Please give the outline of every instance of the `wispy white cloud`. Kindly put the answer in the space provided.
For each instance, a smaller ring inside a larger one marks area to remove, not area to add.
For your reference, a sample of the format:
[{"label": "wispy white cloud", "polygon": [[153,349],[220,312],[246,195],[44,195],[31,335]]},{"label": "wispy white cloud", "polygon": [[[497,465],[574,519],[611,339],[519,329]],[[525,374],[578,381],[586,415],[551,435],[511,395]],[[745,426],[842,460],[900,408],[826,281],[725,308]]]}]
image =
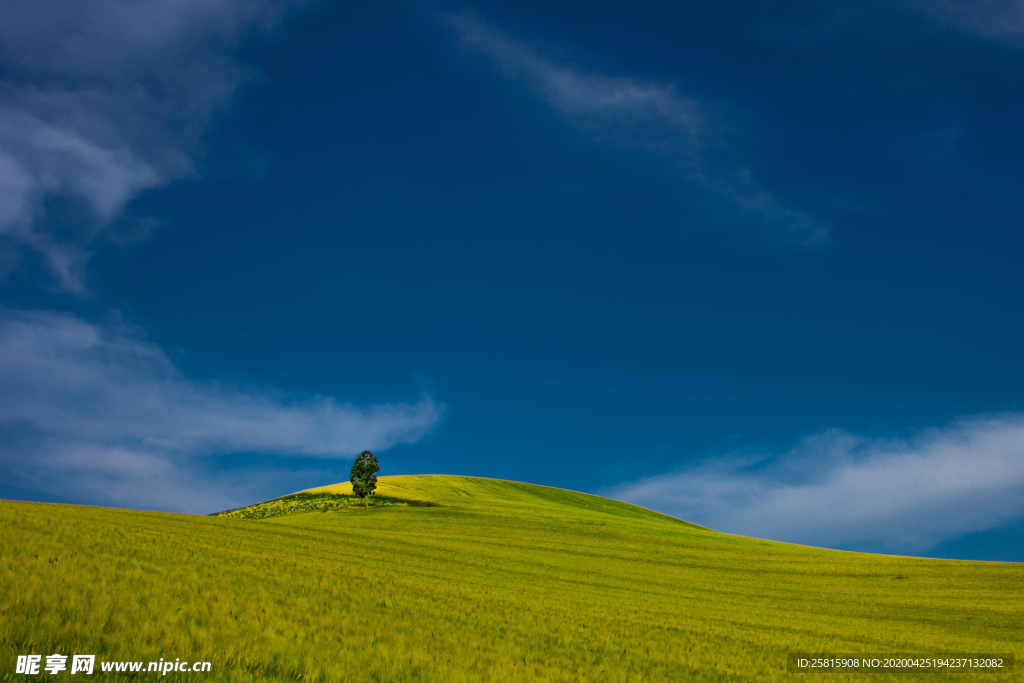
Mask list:
[{"label": "wispy white cloud", "polygon": [[524,83],[542,100],[558,112],[567,123],[585,131],[601,142],[676,159],[690,182],[727,200],[735,210],[776,226],[796,242],[806,244],[821,242],[828,237],[828,227],[804,213],[787,207],[755,179],[749,168],[730,159],[735,153],[725,142],[715,122],[716,113],[704,104],[679,92],[674,85],[595,73],[549,59],[528,44],[512,39],[469,14],[464,13],[448,17],[465,46],[491,57],[504,77]]},{"label": "wispy white cloud", "polygon": [[0,446],[0,474],[8,486],[16,487],[15,498],[44,498],[66,503],[100,505],[172,512],[203,514],[240,507],[327,481],[337,476],[330,468],[295,468],[280,464],[231,469],[210,465],[201,458],[191,458],[142,446],[124,446],[77,440],[69,441],[59,438],[22,439]]},{"label": "wispy white cloud", "polygon": [[1024,46],[1024,0],[910,0],[910,4],[926,12],[940,21],[960,30],[987,38]]},{"label": "wispy white cloud", "polygon": [[[159,348],[125,325],[97,326],[63,313],[17,313],[6,311],[0,317],[0,468],[19,486],[50,493],[73,482],[80,496],[98,502],[191,509],[192,505],[236,502],[238,490],[271,473],[256,473],[233,479],[230,475],[200,476],[203,456],[231,453],[248,453],[345,459],[365,448],[374,450],[419,440],[439,422],[445,408],[427,396],[414,403],[387,404],[361,408],[325,396],[293,399],[272,391],[187,379]],[[273,476],[295,477],[295,472],[277,472]]]},{"label": "wispy white cloud", "polygon": [[812,545],[913,554],[923,552],[943,541],[1024,517],[1024,416],[1014,414],[962,421],[943,429],[931,429],[910,440],[868,440],[835,429],[804,440],[796,449],[777,457],[730,457],[708,461],[690,469],[619,485],[610,491],[614,497],[656,509],[724,532]]},{"label": "wispy white cloud", "polygon": [[[0,238],[10,245],[33,247],[45,256],[62,289],[83,292],[82,271],[94,238],[108,232],[125,205],[140,192],[195,173],[194,160],[201,150],[203,134],[215,112],[226,105],[237,88],[250,76],[249,70],[232,56],[244,35],[273,28],[286,4],[281,0],[92,0],[7,0],[0,4]],[[60,225],[52,226],[47,207],[62,201]]]}]

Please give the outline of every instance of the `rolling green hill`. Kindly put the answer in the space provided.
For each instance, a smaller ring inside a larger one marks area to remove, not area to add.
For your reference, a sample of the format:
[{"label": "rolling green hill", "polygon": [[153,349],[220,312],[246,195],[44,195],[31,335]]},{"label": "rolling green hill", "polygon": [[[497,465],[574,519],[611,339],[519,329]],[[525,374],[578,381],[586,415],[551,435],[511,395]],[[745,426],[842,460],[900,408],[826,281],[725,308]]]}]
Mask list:
[{"label": "rolling green hill", "polygon": [[[380,478],[381,499],[367,510],[355,506],[347,483],[209,517],[0,501],[0,680],[33,680],[13,673],[18,654],[95,653],[98,660],[208,660],[210,673],[167,675],[197,680],[422,681],[787,681],[786,652],[885,653],[1013,653],[1024,657],[1024,565],[930,560],[839,552],[725,535],[630,505],[574,492],[505,481],[439,475]],[[98,680],[135,680],[154,675],[97,673]],[[805,674],[831,681],[863,679],[865,674]],[[973,674],[970,681],[1009,680],[1007,675]],[[907,674],[867,674],[873,681],[906,678]],[[962,679],[963,674],[934,673],[930,680]]]}]

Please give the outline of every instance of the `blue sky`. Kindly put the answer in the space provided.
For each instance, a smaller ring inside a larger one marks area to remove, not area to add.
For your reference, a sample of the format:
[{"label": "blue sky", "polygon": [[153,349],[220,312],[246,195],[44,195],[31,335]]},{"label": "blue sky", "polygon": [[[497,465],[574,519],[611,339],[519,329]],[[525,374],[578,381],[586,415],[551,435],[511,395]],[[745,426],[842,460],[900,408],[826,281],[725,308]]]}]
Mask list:
[{"label": "blue sky", "polygon": [[780,8],[757,3],[300,3],[174,0],[88,3],[14,0],[0,12],[0,497],[206,513],[346,478],[354,454],[375,449],[385,474],[440,472],[515,479],[615,496],[729,532],[848,549],[1024,561],[1024,428],[1021,296],[1024,90],[1024,7],[1019,1],[795,2]]}]

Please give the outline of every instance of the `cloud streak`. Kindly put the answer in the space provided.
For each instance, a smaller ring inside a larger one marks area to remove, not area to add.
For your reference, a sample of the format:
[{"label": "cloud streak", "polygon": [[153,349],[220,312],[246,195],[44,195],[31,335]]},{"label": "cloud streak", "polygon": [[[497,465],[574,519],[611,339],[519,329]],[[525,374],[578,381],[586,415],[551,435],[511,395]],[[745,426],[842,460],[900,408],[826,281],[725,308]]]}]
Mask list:
[{"label": "cloud streak", "polygon": [[911,4],[931,15],[938,20],[962,31],[990,39],[1006,42],[1024,47],[1024,1],[1019,0],[915,0]]},{"label": "cloud streak", "polygon": [[234,452],[324,458],[348,458],[365,448],[375,450],[419,440],[439,422],[445,408],[426,396],[417,402],[359,408],[328,397],[292,399],[271,391],[186,379],[160,349],[129,327],[92,325],[67,314],[43,312],[23,313],[4,312],[0,318],[0,434],[0,467],[27,489],[51,492],[73,480],[88,499],[102,502],[171,505],[171,509],[209,504],[214,500],[233,502],[230,492],[215,487],[197,498],[194,490],[183,502],[175,497],[175,481],[188,481],[191,473],[202,471],[201,458]]},{"label": "cloud streak", "polygon": [[249,77],[251,72],[233,56],[243,36],[272,29],[279,21],[284,3],[276,0],[156,0],[142,1],[8,0],[0,5],[0,240],[7,249],[28,247],[43,254],[61,289],[83,293],[83,270],[96,237],[110,234],[125,205],[141,191],[196,174],[194,160],[201,151],[203,133],[213,117]]},{"label": "cloud streak", "polygon": [[610,495],[729,533],[827,547],[912,554],[921,553],[943,541],[999,525],[1024,516],[1024,414],[964,420],[943,429],[928,430],[912,440],[870,440],[835,429],[804,440],[796,449],[776,457],[733,457],[711,460],[690,469],[615,486]]},{"label": "cloud streak", "polygon": [[463,45],[491,58],[505,78],[526,84],[539,98],[559,113],[565,122],[588,133],[599,142],[667,157],[679,163],[689,181],[706,191],[725,199],[735,211],[775,226],[798,244],[814,244],[828,239],[828,228],[804,213],[788,208],[756,181],[748,168],[728,158],[736,153],[725,143],[714,121],[715,113],[699,101],[679,93],[674,85],[589,72],[548,59],[529,45],[512,39],[467,13],[448,17]]}]

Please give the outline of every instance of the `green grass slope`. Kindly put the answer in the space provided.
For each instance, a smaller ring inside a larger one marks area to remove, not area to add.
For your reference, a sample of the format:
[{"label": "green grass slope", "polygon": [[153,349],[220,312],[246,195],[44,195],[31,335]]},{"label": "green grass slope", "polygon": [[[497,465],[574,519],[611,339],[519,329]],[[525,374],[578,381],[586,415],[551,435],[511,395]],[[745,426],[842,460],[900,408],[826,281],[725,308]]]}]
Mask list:
[{"label": "green grass slope", "polygon": [[[195,680],[408,681],[787,681],[786,652],[886,653],[1024,653],[1024,565],[930,560],[837,552],[725,535],[629,505],[579,493],[510,482],[453,476],[381,477],[378,491],[391,502],[365,510],[352,505],[347,484],[311,489],[250,520],[239,514],[206,517],[0,501],[0,680],[27,680],[13,673],[16,654],[96,654],[100,660],[209,659],[211,673],[168,676]],[[864,674],[806,674],[834,681],[864,678]],[[971,681],[1008,680],[1013,676],[976,674]],[[884,680],[915,676],[883,673],[870,678]],[[936,673],[932,680],[961,679],[964,675]],[[118,675],[97,673],[96,678],[114,681]],[[153,676],[120,674],[125,681]]]},{"label": "green grass slope", "polygon": [[[677,519],[633,505],[601,497],[568,490],[503,480],[445,475],[381,476],[373,501],[380,497],[387,500],[428,503],[475,511],[479,514],[494,514],[500,516],[522,516],[528,518],[589,518],[590,513],[606,514],[631,519],[650,520],[695,526]],[[337,484],[310,489],[299,494],[329,494],[353,496],[352,487],[349,481]]]}]

